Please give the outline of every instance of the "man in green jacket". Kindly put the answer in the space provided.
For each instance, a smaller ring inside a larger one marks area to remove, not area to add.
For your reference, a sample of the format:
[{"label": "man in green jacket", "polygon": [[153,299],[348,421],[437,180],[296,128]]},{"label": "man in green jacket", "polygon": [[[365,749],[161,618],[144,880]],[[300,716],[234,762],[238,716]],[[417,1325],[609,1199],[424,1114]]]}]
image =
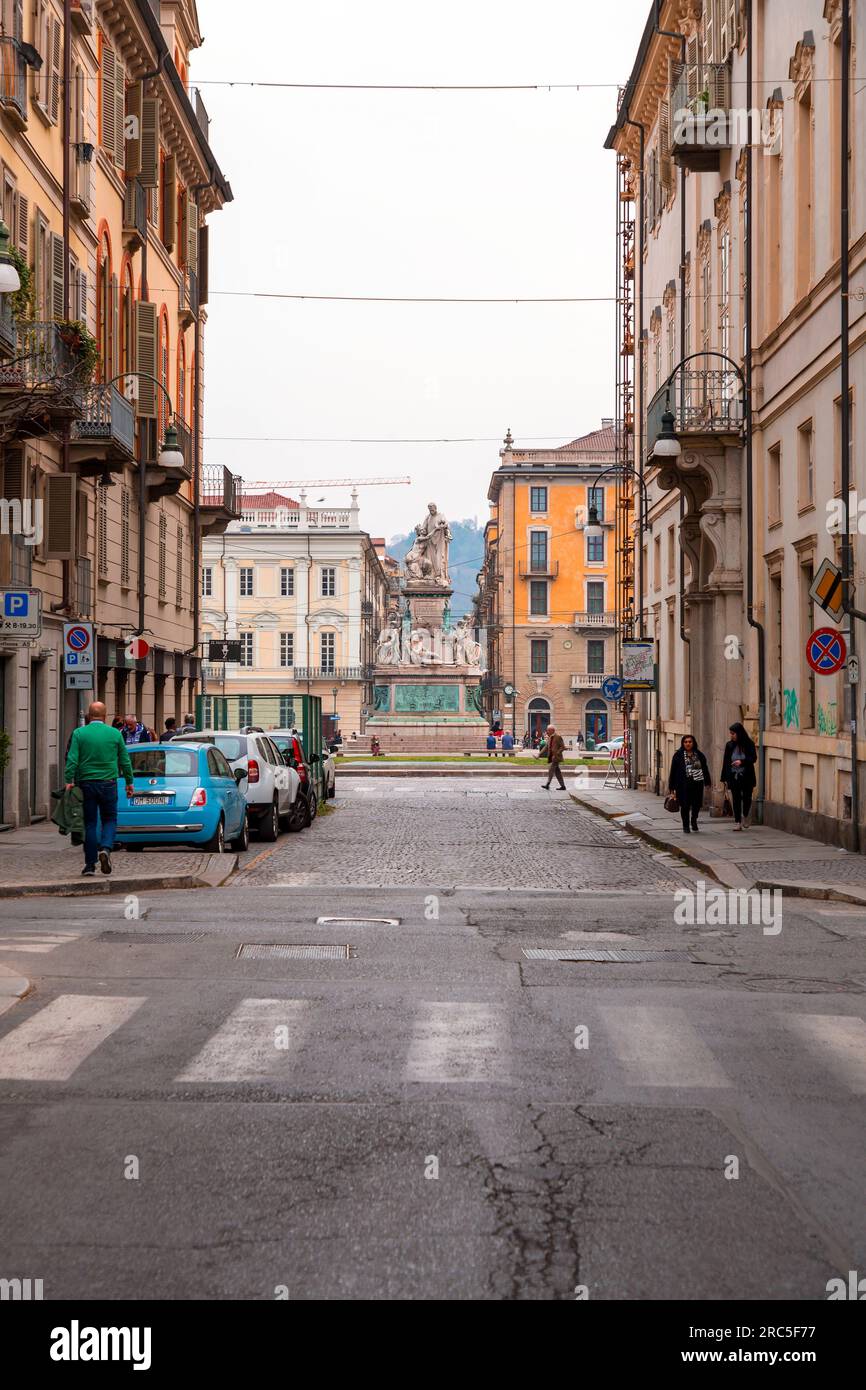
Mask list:
[{"label": "man in green jacket", "polygon": [[[118,730],[105,723],[106,708],[103,702],[92,702],[88,712],[89,722],[73,731],[68,750],[65,773],[67,790],[76,785],[82,788],[85,838],[84,843],[85,864],[82,876],[94,876],[97,857],[103,874],[110,874],[112,870],[110,853],[114,846],[117,821],[117,779],[123,775],[128,796],[133,794],[133,769],[123,737]],[[101,817],[101,846],[97,841],[97,817]]]}]

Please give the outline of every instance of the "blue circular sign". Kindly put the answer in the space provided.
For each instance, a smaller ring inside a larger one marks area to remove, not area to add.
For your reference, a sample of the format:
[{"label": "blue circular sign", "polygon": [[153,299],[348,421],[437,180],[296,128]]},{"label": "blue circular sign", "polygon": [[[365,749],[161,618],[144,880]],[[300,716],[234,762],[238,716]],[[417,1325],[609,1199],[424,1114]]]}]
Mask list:
[{"label": "blue circular sign", "polygon": [[90,640],[90,635],[88,629],[83,627],[73,627],[68,630],[67,639],[68,644],[73,650],[82,651],[88,647]]},{"label": "blue circular sign", "polygon": [[847,648],[843,636],[833,629],[821,628],[812,633],[807,644],[807,660],[811,668],[819,674],[833,675],[841,670],[847,658]]},{"label": "blue circular sign", "polygon": [[617,701],[622,698],[623,692],[623,683],[621,678],[617,676],[611,676],[606,678],[602,686],[602,692],[606,699],[612,701]]}]

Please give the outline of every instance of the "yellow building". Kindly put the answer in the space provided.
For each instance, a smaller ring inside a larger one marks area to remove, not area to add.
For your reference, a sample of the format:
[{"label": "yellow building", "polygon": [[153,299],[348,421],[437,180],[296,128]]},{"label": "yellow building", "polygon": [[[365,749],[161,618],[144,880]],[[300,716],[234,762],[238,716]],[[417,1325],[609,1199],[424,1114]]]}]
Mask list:
[{"label": "yellow building", "polygon": [[[189,53],[202,42],[194,0],[74,0],[67,33],[60,0],[3,0],[0,16],[0,202],[22,288],[18,294],[0,294],[0,453],[5,503],[28,502],[41,519],[39,536],[0,535],[0,584],[40,591],[42,636],[25,642],[0,626],[0,726],[9,736],[9,758],[0,783],[0,820],[17,825],[50,812],[49,790],[61,780],[66,740],[94,692],[107,701],[110,715],[133,711],[150,726],[187,711],[197,685],[198,558],[202,534],[235,516],[231,475],[210,483],[207,506],[199,505],[204,305],[207,301],[207,218],[232,195],[209,146],[207,112],[186,88]],[[94,689],[68,690],[63,667],[63,623],[71,618],[94,622]],[[139,661],[126,660],[126,641],[142,632],[151,650]],[[167,426],[176,428],[177,444],[170,457],[163,448]]]},{"label": "yellow building", "polygon": [[[488,636],[487,712],[492,723],[498,716],[517,738],[542,732],[551,721],[566,738],[605,739],[621,732],[622,722],[616,707],[604,698],[601,688],[606,676],[618,672],[615,570],[617,536],[614,476],[599,477],[616,462],[613,421],[604,420],[601,429],[554,450],[515,450],[509,433],[488,491],[492,514],[485,532],[485,562],[479,578],[478,621]],[[584,535],[589,509],[594,503],[605,532],[597,540]]]}]

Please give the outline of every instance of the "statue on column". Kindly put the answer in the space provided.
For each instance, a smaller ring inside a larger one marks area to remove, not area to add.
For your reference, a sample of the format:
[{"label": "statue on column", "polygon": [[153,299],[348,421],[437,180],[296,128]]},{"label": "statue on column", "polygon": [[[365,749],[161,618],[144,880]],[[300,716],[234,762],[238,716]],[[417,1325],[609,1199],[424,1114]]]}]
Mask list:
[{"label": "statue on column", "polygon": [[405,559],[407,572],[411,578],[424,580],[440,585],[450,585],[448,569],[448,547],[452,537],[447,520],[432,501],[428,506],[428,515],[415,527],[416,539]]}]

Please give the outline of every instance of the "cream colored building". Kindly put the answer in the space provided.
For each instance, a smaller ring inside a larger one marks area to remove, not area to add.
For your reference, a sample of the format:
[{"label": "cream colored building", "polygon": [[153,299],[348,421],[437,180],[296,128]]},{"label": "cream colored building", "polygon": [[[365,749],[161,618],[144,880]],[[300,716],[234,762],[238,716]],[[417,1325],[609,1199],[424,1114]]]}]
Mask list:
[{"label": "cream colored building", "polygon": [[[332,720],[335,710],[344,739],[363,732],[368,711],[372,711],[372,678],[376,640],[386,615],[388,581],[383,563],[384,541],[373,540],[360,526],[357,494],[353,492],[349,507],[309,507],[303,491],[297,501],[279,492],[244,494],[240,521],[232,522],[220,538],[206,539],[203,547],[201,637],[204,644],[223,638],[241,642],[241,662],[205,664],[204,688],[207,695],[268,694],[285,698],[285,719],[291,719],[291,692],[321,696],[323,714]],[[253,722],[253,707],[241,706],[241,723]]]},{"label": "cream colored building", "polygon": [[[29,304],[0,294],[0,444],[4,500],[29,499],[44,504],[44,532],[38,545],[0,535],[0,585],[36,588],[41,594],[44,626],[39,640],[0,639],[0,726],[9,736],[0,820],[16,825],[50,813],[49,791],[61,781],[66,743],[93,691],[66,690],[62,649],[64,620],[81,619],[95,623],[95,692],[108,703],[109,715],[133,711],[150,726],[190,708],[197,685],[198,554],[202,535],[236,515],[230,476],[210,481],[211,506],[199,506],[199,468],[203,397],[203,335],[208,278],[206,217],[232,196],[211,150],[205,108],[187,88],[188,55],[202,42],[195,0],[75,0],[67,33],[61,0],[3,0],[0,12],[0,199],[23,284],[31,284]],[[166,426],[175,423],[181,460],[167,471],[157,465]],[[125,659],[126,641],[142,632],[151,650],[140,662]],[[81,361],[87,350],[96,357],[95,369]]]},{"label": "cream colored building", "polygon": [[[650,8],[644,38],[607,144],[618,153],[621,232],[621,301],[637,306],[620,330],[621,354],[634,353],[634,409],[630,419],[628,386],[620,390],[619,418],[633,430],[634,461],[649,483],[650,529],[634,543],[645,572],[644,627],[659,646],[660,690],[639,708],[642,764],[665,781],[671,755],[687,728],[696,734],[718,779],[729,723],[741,719],[760,742],[765,822],[851,844],[851,695],[846,679],[814,675],[806,661],[806,638],[816,627],[834,625],[809,599],[809,586],[823,559],[838,559],[840,544],[829,513],[841,481],[841,0],[670,0]],[[866,112],[852,67],[850,145],[851,224],[848,251],[852,291],[866,287]],[[858,499],[866,496],[866,307],[861,291],[850,297],[851,487]],[[682,453],[675,459],[652,459],[673,373],[670,402]],[[864,606],[866,541],[855,533],[852,547],[859,608]],[[865,40],[866,4],[852,0],[853,52]],[[751,368],[751,449],[740,374]],[[862,734],[866,685],[855,690]],[[751,201],[751,262],[746,234]],[[750,32],[753,82],[747,82]]]}]

